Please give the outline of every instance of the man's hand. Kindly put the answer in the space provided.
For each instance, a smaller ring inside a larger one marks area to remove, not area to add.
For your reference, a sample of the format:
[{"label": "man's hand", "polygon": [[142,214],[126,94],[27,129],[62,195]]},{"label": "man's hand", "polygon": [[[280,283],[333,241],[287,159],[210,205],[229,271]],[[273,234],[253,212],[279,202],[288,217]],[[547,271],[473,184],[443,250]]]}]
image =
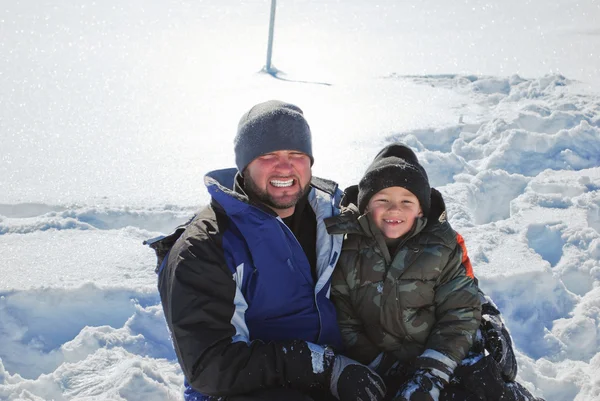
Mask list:
[{"label": "man's hand", "polygon": [[381,352],[372,362],[366,365],[374,371],[381,377],[385,379],[386,378],[397,375],[401,368],[401,364],[391,353],[387,352]]},{"label": "man's hand", "polygon": [[496,306],[489,297],[485,297],[487,302],[482,304],[482,319],[480,328],[483,338],[484,346],[496,361],[500,368],[503,378],[508,381],[514,381],[517,374],[517,365],[511,337],[505,326],[504,322],[500,313]]},{"label": "man's hand", "polygon": [[381,377],[370,368],[342,355],[336,355],[330,347],[324,347],[310,343],[308,343],[313,363],[313,371],[316,373],[322,372],[321,377],[325,380],[324,384],[329,386],[332,395],[341,401],[383,401],[386,391],[386,387]]},{"label": "man's hand", "polygon": [[354,401],[358,400],[365,401],[378,401],[383,400],[386,392],[385,384],[379,375],[369,368],[349,358],[337,354],[334,358],[331,375],[330,386],[331,393],[338,399],[342,401]]},{"label": "man's hand", "polygon": [[424,369],[419,369],[414,373],[413,377],[400,388],[393,401],[439,401],[440,392],[447,383],[441,378],[429,371]]}]

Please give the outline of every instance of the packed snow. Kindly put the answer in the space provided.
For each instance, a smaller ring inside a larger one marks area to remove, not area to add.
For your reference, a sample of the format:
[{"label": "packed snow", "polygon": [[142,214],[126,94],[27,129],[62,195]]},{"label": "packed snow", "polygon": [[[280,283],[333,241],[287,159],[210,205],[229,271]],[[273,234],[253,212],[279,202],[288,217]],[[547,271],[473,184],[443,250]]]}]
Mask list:
[{"label": "packed snow", "polygon": [[598,29],[599,1],[507,1],[488,4],[467,0],[460,2],[337,1],[279,0],[272,61],[281,72],[276,78],[259,72],[265,61],[270,1],[219,0],[158,2],[113,0],[72,2],[21,0],[0,6],[0,299],[0,400],[182,400],[183,377],[172,348],[156,288],[155,257],[142,241],[168,232],[208,202],[202,176],[210,170],[234,166],[233,141],[239,116],[254,104],[273,98],[295,103],[303,109],[313,132],[314,175],[336,180],[343,187],[356,183],[378,150],[396,140],[415,149],[433,184],[444,194],[452,226],[464,236],[481,287],[499,306],[516,343],[520,383],[548,401],[600,401],[600,33]]}]

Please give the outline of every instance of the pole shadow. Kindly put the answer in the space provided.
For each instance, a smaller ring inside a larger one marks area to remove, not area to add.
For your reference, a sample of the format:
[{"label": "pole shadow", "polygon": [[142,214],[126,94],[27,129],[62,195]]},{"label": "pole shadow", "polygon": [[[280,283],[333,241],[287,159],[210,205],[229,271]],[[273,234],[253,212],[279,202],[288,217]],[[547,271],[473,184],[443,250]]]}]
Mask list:
[{"label": "pole shadow", "polygon": [[273,67],[269,69],[264,67],[258,72],[262,73],[267,74],[271,76],[276,79],[288,82],[321,85],[328,86],[332,86],[332,83],[313,81],[299,80],[287,78],[284,77],[285,73]]}]

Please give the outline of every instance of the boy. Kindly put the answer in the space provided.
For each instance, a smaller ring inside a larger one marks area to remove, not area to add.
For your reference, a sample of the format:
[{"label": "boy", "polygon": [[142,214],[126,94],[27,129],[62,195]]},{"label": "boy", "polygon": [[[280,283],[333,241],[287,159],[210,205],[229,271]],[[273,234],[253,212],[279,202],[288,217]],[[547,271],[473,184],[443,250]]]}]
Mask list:
[{"label": "boy", "polygon": [[[325,220],[330,234],[346,234],[342,252],[332,279],[332,298],[338,311],[338,321],[346,347],[346,355],[364,364],[371,364],[386,380],[388,398],[397,401],[480,400],[535,400],[526,390],[516,383],[504,383],[492,358],[473,345],[481,320],[481,305],[479,291],[471,269],[462,263],[463,255],[455,232],[447,221],[443,198],[438,191],[430,187],[427,175],[411,149],[401,144],[392,144],[383,149],[377,156],[358,185],[347,189],[342,203],[344,207],[341,215]],[[473,352],[468,360],[464,360],[469,352]]]}]

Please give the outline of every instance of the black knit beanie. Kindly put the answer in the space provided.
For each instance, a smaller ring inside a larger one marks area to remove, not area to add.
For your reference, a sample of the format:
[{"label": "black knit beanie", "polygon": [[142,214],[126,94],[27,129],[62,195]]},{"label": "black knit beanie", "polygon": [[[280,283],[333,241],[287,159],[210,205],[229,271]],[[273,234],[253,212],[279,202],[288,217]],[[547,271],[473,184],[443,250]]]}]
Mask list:
[{"label": "black knit beanie", "polygon": [[314,161],[312,154],[311,132],[309,126],[304,117],[301,109],[295,105],[276,100],[272,100],[256,105],[243,115],[239,122],[237,134],[234,140],[234,149],[237,167],[239,172],[243,171],[251,161],[260,156],[267,153],[282,150],[290,150],[297,151],[307,154],[311,160],[311,166]]},{"label": "black knit beanie", "polygon": [[387,146],[378,153],[374,160],[365,173],[358,186],[358,207],[361,214],[364,213],[365,209],[373,195],[386,188],[395,186],[402,187],[410,191],[417,197],[424,216],[429,214],[431,203],[431,190],[426,171],[419,163],[415,153],[408,147],[402,144],[396,143]]}]

